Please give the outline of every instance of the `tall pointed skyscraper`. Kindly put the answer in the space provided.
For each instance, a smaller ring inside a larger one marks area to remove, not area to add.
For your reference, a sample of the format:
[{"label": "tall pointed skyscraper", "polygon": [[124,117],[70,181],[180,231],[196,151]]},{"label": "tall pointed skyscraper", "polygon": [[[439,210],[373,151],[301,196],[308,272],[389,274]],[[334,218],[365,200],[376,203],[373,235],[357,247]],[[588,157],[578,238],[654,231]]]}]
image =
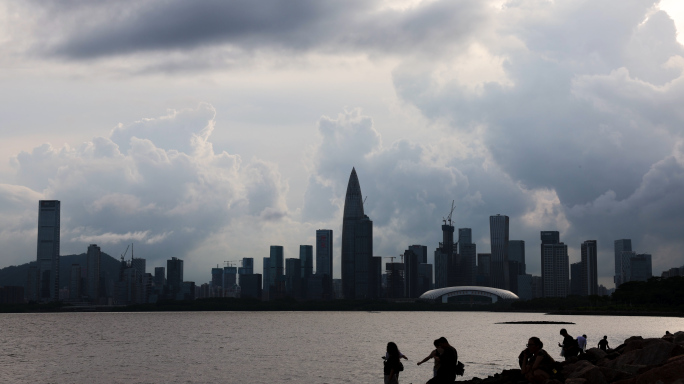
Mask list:
[{"label": "tall pointed skyscraper", "polygon": [[350,176],[346,193],[343,219],[342,236],[341,264],[342,290],[345,299],[364,298],[368,296],[368,286],[370,266],[372,256],[372,222],[364,213],[361,189],[355,169],[353,168]]}]

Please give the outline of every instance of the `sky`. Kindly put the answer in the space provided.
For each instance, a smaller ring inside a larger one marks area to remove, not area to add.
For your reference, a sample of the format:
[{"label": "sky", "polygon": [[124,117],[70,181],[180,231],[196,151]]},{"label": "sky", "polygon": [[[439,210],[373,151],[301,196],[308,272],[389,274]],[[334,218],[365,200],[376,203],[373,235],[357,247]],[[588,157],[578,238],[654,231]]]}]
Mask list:
[{"label": "sky", "polygon": [[338,279],[343,199],[352,166],[357,170],[368,216],[374,221],[374,251],[377,256],[398,256],[411,244],[427,245],[430,261],[441,237],[441,223],[455,201],[454,226],[472,228],[478,252],[489,253],[489,215],[504,214],[510,216],[510,238],[526,241],[527,273],[540,274],[539,231],[556,229],[569,248],[570,263],[579,261],[582,241],[598,240],[599,283],[613,287],[613,240],[631,238],[635,252],[653,254],[653,274],[684,264],[684,32],[684,4],[675,0],[517,0],[503,1],[389,0],[140,1],[0,1],[0,267],[26,263],[36,258],[37,202],[41,199],[61,200],[61,254],[83,253],[92,242],[116,258],[133,242],[136,256],[146,258],[148,270],[175,256],[185,260],[185,279],[202,283],[210,281],[210,268],[251,256],[259,272],[271,245],[284,245],[285,257],[298,257],[300,244],[315,244],[315,229],[334,230],[334,275]]}]

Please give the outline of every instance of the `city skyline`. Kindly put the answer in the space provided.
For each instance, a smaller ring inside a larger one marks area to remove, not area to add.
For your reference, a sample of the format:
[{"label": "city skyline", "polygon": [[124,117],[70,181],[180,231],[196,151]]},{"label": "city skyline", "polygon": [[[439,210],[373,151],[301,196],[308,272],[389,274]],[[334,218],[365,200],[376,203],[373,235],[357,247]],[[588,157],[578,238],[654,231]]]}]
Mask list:
[{"label": "city skyline", "polygon": [[[613,286],[613,241],[630,238],[635,250],[652,255],[654,274],[684,263],[682,230],[683,119],[674,109],[684,80],[681,63],[684,52],[675,27],[684,19],[672,2],[608,1],[603,9],[586,2],[557,1],[541,7],[499,2],[439,1],[366,2],[343,7],[338,4],[302,4],[312,12],[285,14],[262,12],[267,5],[148,3],[149,8],[131,3],[72,4],[57,8],[45,3],[24,2],[0,5],[0,60],[3,64],[0,140],[0,266],[16,265],[36,257],[36,200],[62,200],[61,254],[80,254],[92,243],[116,257],[132,242],[150,267],[163,266],[170,256],[185,260],[188,279],[206,280],[206,266],[241,257],[254,257],[257,271],[271,244],[283,245],[286,258],[296,257],[299,245],[316,243],[315,229],[333,229],[333,271],[340,271],[343,205],[350,168],[355,167],[364,177],[365,212],[373,222],[375,256],[397,256],[411,244],[436,245],[442,238],[438,227],[455,199],[454,227],[470,229],[479,254],[491,251],[488,217],[497,213],[510,217],[510,238],[525,240],[528,273],[539,274],[538,231],[559,231],[573,263],[580,260],[582,242],[596,239],[598,283]],[[208,29],[200,15],[242,15],[244,29],[226,29],[225,22]],[[162,33],[163,19],[181,15],[177,34]]]}]

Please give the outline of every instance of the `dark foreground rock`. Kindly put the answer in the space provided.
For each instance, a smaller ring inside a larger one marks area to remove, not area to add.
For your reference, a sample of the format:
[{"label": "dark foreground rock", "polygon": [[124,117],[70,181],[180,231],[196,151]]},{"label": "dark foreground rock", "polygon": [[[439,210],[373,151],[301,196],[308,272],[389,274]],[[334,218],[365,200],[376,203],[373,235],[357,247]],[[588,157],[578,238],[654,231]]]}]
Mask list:
[{"label": "dark foreground rock", "polygon": [[[639,336],[634,336],[626,339],[624,343],[607,353],[597,348],[590,349],[584,354],[567,362],[563,362],[562,372],[557,377],[547,380],[545,384],[684,384],[684,332],[680,331],[673,334],[668,334],[661,338],[645,339]],[[527,382],[521,374],[519,369],[507,370],[484,379],[476,378],[458,383],[487,384],[521,384]]]}]

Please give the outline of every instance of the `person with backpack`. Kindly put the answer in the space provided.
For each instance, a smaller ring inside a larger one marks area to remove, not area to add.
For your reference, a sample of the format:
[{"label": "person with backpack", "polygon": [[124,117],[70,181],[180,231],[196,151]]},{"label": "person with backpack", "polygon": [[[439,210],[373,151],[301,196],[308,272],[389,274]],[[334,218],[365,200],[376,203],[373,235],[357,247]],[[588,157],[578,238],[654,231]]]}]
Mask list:
[{"label": "person with backpack", "polygon": [[401,355],[397,346],[394,342],[389,342],[386,347],[387,355],[386,353],[387,358],[385,359],[384,366],[384,384],[398,384],[398,380],[399,372],[403,370],[403,365],[400,361],[400,357]]},{"label": "person with backpack", "polygon": [[560,342],[558,346],[562,348],[562,356],[564,356],[567,362],[571,357],[576,357],[579,353],[580,350],[578,342],[575,338],[568,334],[567,330],[563,328],[560,330],[560,334],[564,337],[562,345]]},{"label": "person with backpack", "polygon": [[456,378],[458,367],[458,354],[456,349],[448,343],[447,339],[441,336],[437,341],[438,346],[443,350],[439,355],[439,368],[434,377],[427,382],[427,384],[441,384],[446,383],[453,384]]}]

